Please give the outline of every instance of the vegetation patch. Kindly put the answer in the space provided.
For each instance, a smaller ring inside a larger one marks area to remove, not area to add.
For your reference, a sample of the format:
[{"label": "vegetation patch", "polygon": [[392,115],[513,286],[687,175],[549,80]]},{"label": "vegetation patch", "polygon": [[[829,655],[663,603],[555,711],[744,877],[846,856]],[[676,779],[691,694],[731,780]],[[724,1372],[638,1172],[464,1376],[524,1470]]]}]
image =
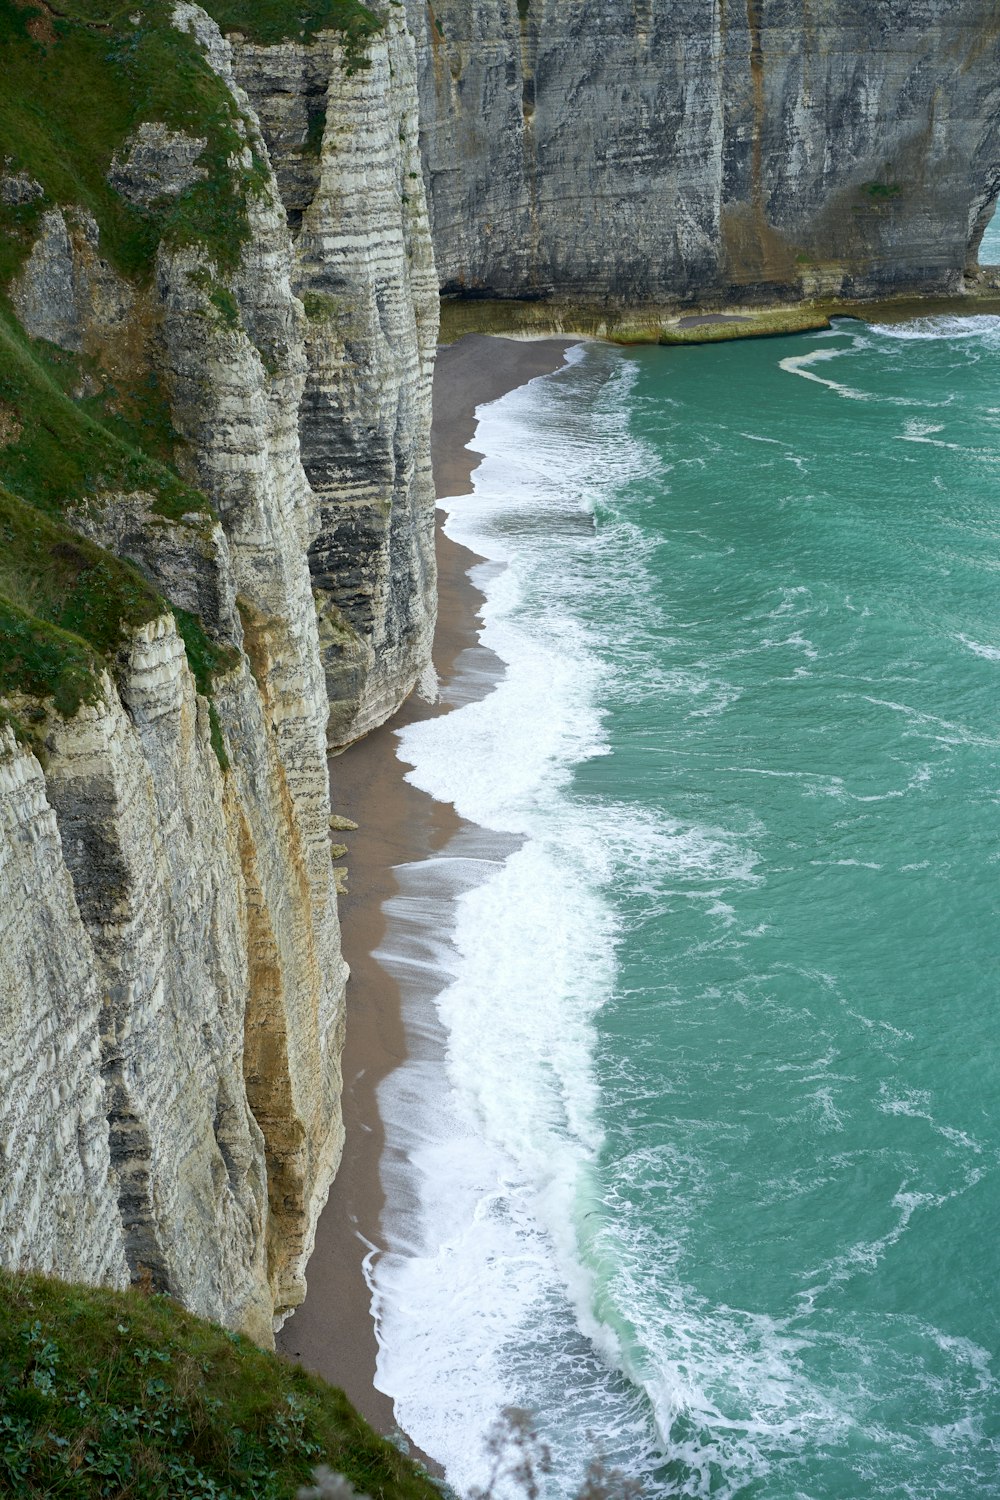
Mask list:
[{"label": "vegetation patch", "polygon": [[[183,483],[176,474],[128,440],[135,428],[125,417],[102,410],[114,392],[84,403],[73,401],[65,388],[80,378],[81,361],[47,344],[29,340],[11,315],[0,309],[0,414],[6,439],[0,453],[0,694],[54,699],[58,711],[71,716],[82,703],[97,700],[101,666],[113,662],[127,632],[168,611],[167,603],[136,568],[79,535],[60,519],[68,509],[109,492],[151,494],[153,512],[175,522],[185,518],[204,525],[212,519],[207,497]],[[199,690],[210,696],[212,672],[221,668],[224,649],[211,644],[198,621],[181,628]],[[141,414],[150,446],[170,446],[169,411],[153,376],[131,412]],[[213,744],[222,766],[228,765],[215,709],[211,706]]]},{"label": "vegetation patch", "polygon": [[902,194],[902,188],[899,183],[893,182],[870,181],[862,185],[862,192],[875,201],[886,201],[896,198]]},{"label": "vegetation patch", "polygon": [[384,22],[378,14],[357,0],[296,0],[243,0],[208,0],[206,7],[225,32],[238,32],[259,44],[272,45],[288,40],[309,40],[322,31],[335,31],[343,36],[348,54],[361,52],[370,39],[381,32]]},{"label": "vegetation patch", "polygon": [[[16,419],[20,432],[0,448],[0,481],[50,514],[59,514],[69,506],[106,491],[147,491],[155,496],[164,514],[177,515],[210,510],[206,496],[182,482],[165,464],[155,461],[123,435],[134,430],[123,418],[117,418],[118,433],[69,396],[65,387],[79,376],[77,359],[39,341],[30,341],[12,316],[0,309],[0,402],[4,411]],[[167,440],[161,424],[170,420],[162,408],[149,422],[157,441]],[[161,399],[154,380],[146,389],[151,404]]]},{"label": "vegetation patch", "polygon": [[326,293],[311,291],[304,291],[301,297],[305,313],[309,320],[314,323],[333,323],[338,320],[344,308],[343,299]]},{"label": "vegetation patch", "polygon": [[0,1491],[30,1500],[57,1495],[79,1500],[113,1497],[117,1500],[290,1500],[318,1464],[327,1464],[375,1500],[440,1500],[440,1494],[420,1470],[366,1424],[339,1391],[240,1337],[185,1313],[166,1297],[83,1288],[40,1277],[0,1274]]},{"label": "vegetation patch", "polygon": [[235,649],[212,642],[198,616],[176,607],[173,611],[178,630],[184,642],[187,658],[199,692],[208,699],[211,731],[211,742],[222,771],[228,770],[230,764],[218,715],[212,696],[213,681],[217,674],[232,670],[240,660],[239,654]]},{"label": "vegetation patch", "polygon": [[93,703],[99,698],[101,662],[80,638],[47,624],[0,597],[0,696],[23,694],[42,699],[52,699],[58,712],[66,717],[73,716],[84,702]]},{"label": "vegetation patch", "polygon": [[[71,717],[83,702],[97,701],[101,667],[112,662],[128,632],[167,612],[169,606],[136,568],[91,542],[0,486],[0,696],[52,698],[59,713]],[[213,747],[224,771],[229,763],[212,694],[214,676],[231,669],[239,659],[236,650],[212,642],[197,616],[179,609],[173,611],[197,688],[208,698]]]},{"label": "vegetation patch", "polygon": [[87,643],[100,656],[111,656],[121,643],[123,630],[146,623],[167,609],[159,595],[133,566],[119,559],[29,505],[0,486],[0,595],[7,603]]},{"label": "vegetation patch", "polygon": [[[126,276],[148,278],[158,243],[203,244],[220,266],[234,267],[249,233],[246,200],[267,181],[267,166],[257,158],[245,163],[246,143],[238,107],[222,80],[212,71],[194,38],[171,25],[171,0],[146,0],[130,7],[110,0],[76,0],[58,14],[44,7],[50,25],[44,39],[31,27],[39,12],[30,1],[0,0],[0,61],[5,86],[0,97],[0,155],[9,173],[24,173],[42,185],[43,196],[26,204],[0,205],[0,282],[6,284],[30,248],[41,212],[55,204],[78,204],[92,212],[101,228],[101,250]],[[166,195],[146,206],[131,203],[106,181],[112,161],[139,124],[151,120],[207,141],[198,163],[206,175],[175,196]]]},{"label": "vegetation patch", "polygon": [[[0,704],[0,731],[7,729],[13,732],[15,740],[18,744],[26,745],[32,748],[36,748],[34,738],[22,717],[16,714],[8,708]],[[6,758],[3,749],[0,749],[0,762]]]},{"label": "vegetation patch", "polygon": [[[131,564],[121,561],[0,486],[0,697],[52,699],[58,712],[67,717],[100,697],[100,672],[121,647],[126,633],[165,613],[168,605]],[[21,737],[34,739],[28,730]]]}]

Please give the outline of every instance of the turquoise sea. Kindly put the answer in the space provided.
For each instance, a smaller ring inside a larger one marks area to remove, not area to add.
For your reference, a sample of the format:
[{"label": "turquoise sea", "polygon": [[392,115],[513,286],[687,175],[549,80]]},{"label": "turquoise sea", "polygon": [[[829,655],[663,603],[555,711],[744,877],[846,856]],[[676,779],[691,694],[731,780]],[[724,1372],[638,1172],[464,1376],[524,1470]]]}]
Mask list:
[{"label": "turquoise sea", "polygon": [[403,1426],[464,1491],[485,1476],[481,1437],[502,1405],[533,1409],[555,1462],[542,1494],[570,1496],[594,1453],[638,1478],[648,1495],[844,1500],[1000,1496],[998,992],[1000,845],[1000,318],[981,316],[870,326],[843,319],[820,335],[679,350],[578,346],[567,367],[481,410],[476,494],[450,503],[449,532],[483,555],[484,640],[507,665],[495,692],[403,733],[400,752],[415,782],[483,827],[521,838],[509,857],[466,845],[403,879],[396,926],[447,908],[450,938],[419,961],[446,979],[425,1023],[445,1052],[445,1074],[424,1056],[388,1083],[386,1114],[411,1129],[409,1207],[372,1279],[382,1344],[379,1377]]}]

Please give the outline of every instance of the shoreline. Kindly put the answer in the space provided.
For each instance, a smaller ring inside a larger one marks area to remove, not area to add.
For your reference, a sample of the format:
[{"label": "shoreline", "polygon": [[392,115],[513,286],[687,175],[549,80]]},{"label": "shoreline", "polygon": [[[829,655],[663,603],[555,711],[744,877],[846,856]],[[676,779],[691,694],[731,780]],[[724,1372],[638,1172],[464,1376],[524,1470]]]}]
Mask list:
[{"label": "shoreline", "polygon": [[[405,764],[397,758],[395,730],[487,694],[503,672],[500,660],[480,646],[477,627],[484,596],[467,575],[483,559],[443,534],[440,501],[473,491],[472,476],[483,456],[470,447],[477,428],[476,409],[541,376],[558,371],[576,338],[508,339],[473,333],[438,350],[433,392],[432,457],[437,498],[438,624],[432,653],[441,691],[435,705],[412,696],[389,722],[329,762],[333,811],[359,824],[357,832],[333,833],[332,840],[347,844],[348,891],[340,902],[343,949],[351,970],[347,999],[347,1036],[342,1062],[346,1141],[343,1159],[318,1224],[315,1248],[307,1270],[308,1296],[277,1336],[278,1351],[341,1388],[366,1419],[384,1434],[397,1430],[391,1399],[375,1386],[378,1348],[365,1271],[368,1258],[384,1249],[382,1161],[391,1146],[378,1107],[378,1085],[409,1056],[401,987],[377,955],[390,929],[384,906],[400,889],[394,867],[418,863],[442,851],[466,828],[451,805],[439,803],[404,780]],[[417,1452],[433,1471],[434,1463]]]},{"label": "shoreline", "polygon": [[442,339],[451,340],[473,333],[522,338],[566,337],[576,342],[586,337],[624,346],[647,344],[688,347],[711,343],[773,337],[829,329],[834,318],[849,318],[865,323],[896,323],[920,317],[951,315],[967,317],[1000,314],[1000,266],[981,266],[979,283],[958,294],[904,292],[894,296],[855,300],[819,294],[790,301],[766,303],[710,300],[702,304],[662,303],[616,304],[559,298],[528,300],[449,296],[441,298]]}]

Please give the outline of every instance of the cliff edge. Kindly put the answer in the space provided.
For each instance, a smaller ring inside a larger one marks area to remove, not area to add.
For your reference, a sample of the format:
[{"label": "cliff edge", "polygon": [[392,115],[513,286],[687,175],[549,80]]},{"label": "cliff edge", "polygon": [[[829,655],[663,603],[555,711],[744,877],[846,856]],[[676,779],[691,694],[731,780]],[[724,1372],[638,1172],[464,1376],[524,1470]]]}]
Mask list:
[{"label": "cliff edge", "polygon": [[[5,1263],[116,1285],[144,1276],[194,1310],[266,1341],[301,1296],[316,1223],[341,1152],[340,1071],[345,987],[330,850],[327,751],[390,715],[428,668],[434,615],[433,502],[429,476],[430,367],[436,336],[436,284],[416,148],[415,57],[403,23],[353,6],[324,6],[290,39],[272,36],[247,7],[217,6],[223,25],[195,4],[153,4],[127,16],[95,0],[63,18],[44,5],[3,7],[4,74],[14,85],[3,107],[0,189],[0,526],[0,1036],[14,1075],[0,1091],[0,1243]],[[283,84],[303,101],[303,140],[274,126]]]}]

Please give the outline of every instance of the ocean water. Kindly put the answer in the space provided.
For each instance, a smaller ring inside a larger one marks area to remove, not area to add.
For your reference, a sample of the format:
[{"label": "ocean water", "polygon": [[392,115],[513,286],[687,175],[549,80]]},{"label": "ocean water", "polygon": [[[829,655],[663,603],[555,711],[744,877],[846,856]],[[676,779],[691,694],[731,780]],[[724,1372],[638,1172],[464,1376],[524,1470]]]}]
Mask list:
[{"label": "ocean water", "polygon": [[984,234],[979,253],[979,264],[984,265],[995,265],[1000,263],[1000,221],[998,221],[998,215],[994,214]]},{"label": "ocean water", "polygon": [[1000,1496],[998,990],[1000,823],[1000,318],[980,316],[871,327],[841,319],[829,333],[686,350],[577,347],[568,366],[481,409],[475,495],[449,502],[448,532],[483,556],[484,641],[507,665],[495,691],[400,735],[411,780],[487,831],[400,875],[385,952],[405,988],[414,1058],[384,1085],[391,1250],[369,1267],[381,1343],[378,1383],[394,1397],[399,1422],[464,1494],[489,1472],[482,1437],[503,1405],[530,1408],[554,1457],[544,1496],[572,1496],[593,1455],[639,1479],[646,1495],[816,1500]]}]

